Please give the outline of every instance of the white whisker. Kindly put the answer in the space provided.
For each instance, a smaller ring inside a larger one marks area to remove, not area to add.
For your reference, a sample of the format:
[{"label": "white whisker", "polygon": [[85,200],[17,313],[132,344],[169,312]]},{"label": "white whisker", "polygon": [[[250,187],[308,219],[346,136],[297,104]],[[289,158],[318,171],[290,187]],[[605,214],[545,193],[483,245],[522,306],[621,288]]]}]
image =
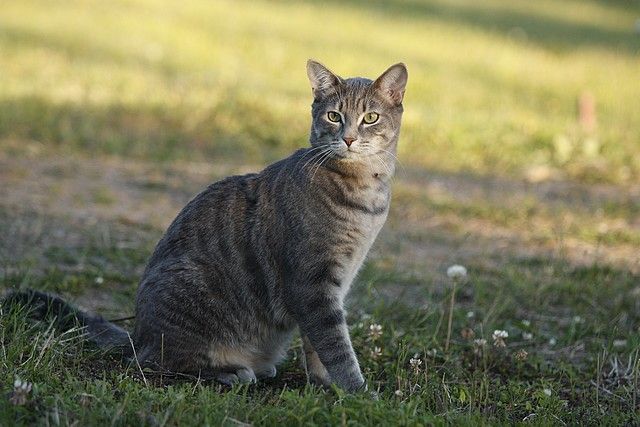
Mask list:
[{"label": "white whisker", "polygon": [[313,183],[315,176],[318,171],[324,162],[325,162],[330,158],[332,157],[333,153],[333,151],[329,150],[329,151],[318,163],[311,179],[311,183]]}]

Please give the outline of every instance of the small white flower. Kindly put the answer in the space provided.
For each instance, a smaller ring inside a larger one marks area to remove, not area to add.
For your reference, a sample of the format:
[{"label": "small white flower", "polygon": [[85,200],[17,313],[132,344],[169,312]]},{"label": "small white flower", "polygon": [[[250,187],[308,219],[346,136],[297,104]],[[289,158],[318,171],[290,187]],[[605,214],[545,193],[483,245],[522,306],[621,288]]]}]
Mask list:
[{"label": "small white flower", "polygon": [[494,330],[492,337],[494,342],[494,346],[499,347],[506,347],[505,339],[508,338],[508,332],[504,330]]},{"label": "small white flower", "polygon": [[29,394],[32,390],[33,384],[26,381],[22,381],[19,377],[16,377],[14,384],[14,389],[10,396],[9,401],[14,405],[19,406],[24,405],[28,402],[29,398]]},{"label": "small white flower", "polygon": [[521,322],[523,326],[528,327],[530,326],[531,322],[528,320],[522,320],[522,322]]},{"label": "small white flower", "polygon": [[522,335],[523,339],[528,341],[533,339],[533,334],[528,332],[523,332]]},{"label": "small white flower", "polygon": [[581,316],[577,315],[573,317],[573,322],[576,323],[583,323],[583,320]]},{"label": "small white flower", "polygon": [[420,359],[418,354],[415,354],[413,358],[410,359],[409,363],[415,374],[416,372],[416,374],[420,371],[420,367],[422,364],[422,360]]},{"label": "small white flower", "polygon": [[95,283],[98,284],[103,284],[104,282],[104,278],[101,276],[99,276],[95,278]]},{"label": "small white flower", "polygon": [[482,347],[486,345],[487,344],[487,340],[483,338],[479,338],[474,340],[474,345],[479,346],[477,347]]},{"label": "small white flower", "polygon": [[375,346],[373,350],[371,352],[371,357],[374,359],[376,359],[382,355],[382,351],[380,347]]},{"label": "small white flower", "polygon": [[455,280],[459,280],[463,279],[467,277],[467,270],[464,266],[460,265],[451,265],[447,270],[447,276],[452,279]]},{"label": "small white flower", "polygon": [[433,348],[435,349],[428,350],[426,353],[427,355],[431,357],[435,357],[437,354],[437,349]]},{"label": "small white flower", "polygon": [[552,393],[551,389],[547,388],[545,388],[544,387],[543,392],[546,396],[551,396],[552,394]]},{"label": "small white flower", "polygon": [[395,390],[394,394],[399,397],[401,397],[405,394],[400,390]]},{"label": "small white flower", "polygon": [[371,324],[369,327],[369,336],[372,340],[376,340],[378,338],[382,336],[382,326],[379,324]]},{"label": "small white flower", "polygon": [[557,342],[556,338],[555,337],[551,337],[548,342],[549,345],[551,346],[555,346]]},{"label": "small white flower", "polygon": [[470,311],[466,313],[466,317],[469,318],[473,318],[475,317],[475,313],[474,311]]},{"label": "small white flower", "polygon": [[504,330],[494,330],[492,337],[495,339],[500,338],[508,338],[508,332]]}]

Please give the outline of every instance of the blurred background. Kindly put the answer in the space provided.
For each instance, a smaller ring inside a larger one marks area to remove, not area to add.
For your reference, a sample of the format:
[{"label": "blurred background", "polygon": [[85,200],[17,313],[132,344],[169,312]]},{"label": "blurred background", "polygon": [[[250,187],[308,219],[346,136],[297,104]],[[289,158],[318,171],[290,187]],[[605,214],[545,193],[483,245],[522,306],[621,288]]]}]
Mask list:
[{"label": "blurred background", "polygon": [[405,61],[409,71],[393,211],[368,266],[381,278],[398,287],[398,275],[437,284],[446,266],[456,259],[485,268],[498,268],[521,256],[556,256],[582,265],[604,260],[637,270],[640,263],[640,7],[638,1],[570,0],[511,1],[437,0],[253,1],[191,0],[168,2],[153,0],[23,0],[2,2],[0,21],[0,211],[6,272],[54,268],[63,277],[51,281],[57,290],[68,291],[87,278],[109,274],[131,294],[153,244],[184,203],[209,183],[227,175],[255,170],[308,144],[311,92],[304,67],[308,58],[318,59],[340,75],[376,77],[394,62]]},{"label": "blurred background", "polygon": [[[632,183],[640,182],[640,59],[640,7],[635,0],[501,1],[446,0],[248,1],[191,0],[176,2],[145,0],[90,1],[5,1],[0,11],[0,142],[4,150],[48,150],[166,161],[225,159],[268,163],[306,144],[311,97],[305,71],[305,60],[315,57],[341,75],[375,77],[394,62],[405,61],[410,72],[400,157],[403,162],[436,170],[534,179],[573,179],[589,182]],[[580,121],[580,99],[587,111]]]}]

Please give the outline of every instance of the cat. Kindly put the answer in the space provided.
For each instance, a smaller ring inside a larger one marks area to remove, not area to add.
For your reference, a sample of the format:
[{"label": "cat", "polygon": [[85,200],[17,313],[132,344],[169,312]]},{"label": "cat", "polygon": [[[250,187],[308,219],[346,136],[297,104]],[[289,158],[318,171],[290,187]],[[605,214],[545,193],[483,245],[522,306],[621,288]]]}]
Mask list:
[{"label": "cat", "polygon": [[343,300],[388,214],[390,202],[390,181],[393,175],[408,73],[404,63],[393,65],[374,81],[363,78],[343,79],[318,62],[309,59],[306,67],[313,94],[310,147],[302,149],[256,173],[230,177],[209,186],[182,209],[154,250],[139,285],[136,298],[135,325],[132,334],[100,317],[74,308],[55,296],[33,291],[15,293],[8,299],[21,300],[62,315],[71,315],[86,327],[89,338],[103,348],[118,348],[144,366],[149,365],[176,372],[208,372],[221,383],[251,382],[276,375],[276,365],[283,359],[296,327],[301,332],[309,380],[322,385],[334,384],[351,392],[367,387],[349,337]]}]

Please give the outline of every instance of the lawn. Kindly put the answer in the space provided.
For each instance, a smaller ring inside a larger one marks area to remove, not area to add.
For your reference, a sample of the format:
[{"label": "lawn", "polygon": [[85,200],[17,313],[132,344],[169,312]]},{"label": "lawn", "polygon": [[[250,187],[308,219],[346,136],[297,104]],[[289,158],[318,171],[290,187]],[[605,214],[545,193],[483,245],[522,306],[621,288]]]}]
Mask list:
[{"label": "lawn", "polygon": [[[0,9],[0,279],[3,288],[37,288],[61,294],[77,304],[115,319],[132,314],[136,286],[147,259],[166,226],[186,202],[209,183],[228,175],[256,170],[306,144],[311,97],[304,67],[308,57],[318,59],[340,74],[374,77],[394,62],[405,61],[410,73],[398,167],[390,216],[348,299],[350,330],[370,391],[352,395],[307,385],[299,340],[294,341],[277,378],[255,385],[226,388],[203,378],[167,376],[125,365],[82,342],[81,331],[60,332],[47,323],[32,322],[20,308],[0,307],[0,425],[327,425],[640,424],[640,83],[640,34],[635,28],[640,6],[633,1],[365,0],[335,1],[207,1],[160,2],[155,0],[75,1],[20,1],[4,3]],[[451,264],[464,264],[469,276],[456,287],[449,347],[447,334],[452,282],[445,273]],[[16,379],[32,384],[30,391],[16,389]],[[506,330],[507,338],[494,340],[494,330]]]}]

